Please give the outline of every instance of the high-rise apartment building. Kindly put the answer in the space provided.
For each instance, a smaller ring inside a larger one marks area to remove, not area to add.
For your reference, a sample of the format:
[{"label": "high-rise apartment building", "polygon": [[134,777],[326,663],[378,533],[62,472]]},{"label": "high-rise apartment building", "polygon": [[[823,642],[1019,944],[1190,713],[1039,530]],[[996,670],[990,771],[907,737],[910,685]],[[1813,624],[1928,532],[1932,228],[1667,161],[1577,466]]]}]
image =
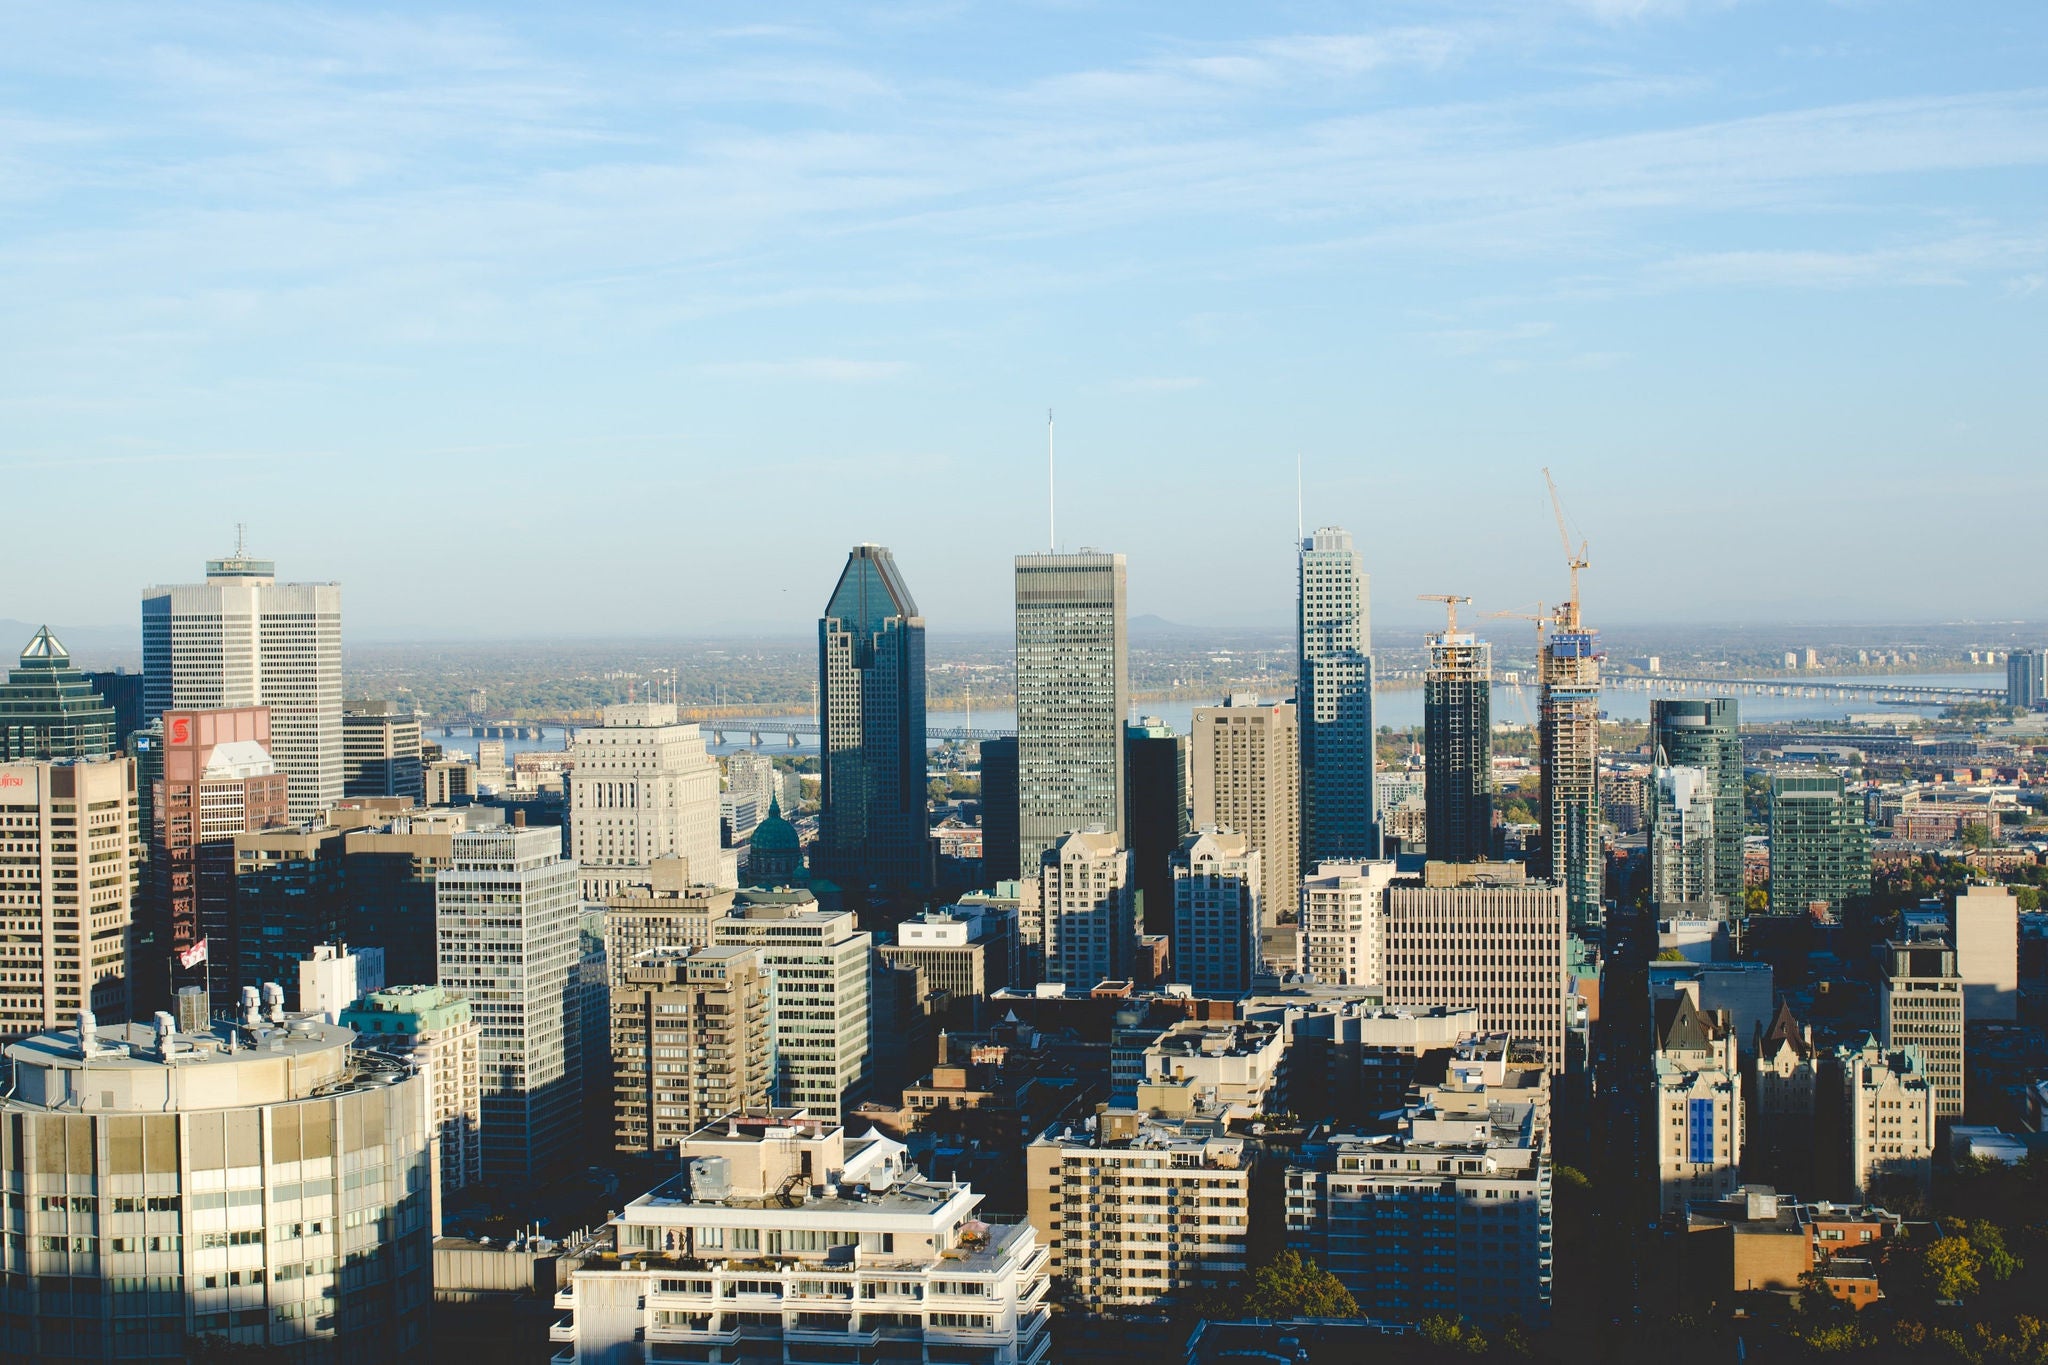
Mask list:
[{"label": "high-rise apartment building", "polygon": [[1387,889],[1395,876],[1396,864],[1390,860],[1362,862],[1323,862],[1302,880],[1300,896],[1300,966],[1319,984],[1327,986],[1369,986],[1383,983]]},{"label": "high-rise apartment building", "polygon": [[1253,695],[1236,693],[1221,707],[1194,709],[1190,747],[1190,788],[1194,827],[1212,826],[1242,834],[1262,857],[1261,957],[1282,969],[1292,968],[1298,959],[1297,900],[1300,873],[1301,751],[1297,708],[1287,703],[1261,705]]},{"label": "high-rise apartment building", "polygon": [[[1698,768],[1708,774],[1713,789],[1714,867],[1714,894],[1732,915],[1744,905],[1743,859],[1744,815],[1743,761],[1737,701],[1729,699],[1652,698],[1650,741],[1653,753],[1661,749],[1670,766]],[[1656,792],[1652,789],[1647,822],[1654,828]]]},{"label": "high-rise apartment building", "polygon": [[1745,1119],[1743,1107],[1744,1085],[1733,1024],[1726,1011],[1702,1011],[1695,990],[1682,990],[1670,999],[1655,1002],[1653,1009],[1656,1043],[1652,1059],[1655,1085],[1650,1101],[1661,1213],[1682,1215],[1689,1202],[1717,1200],[1733,1193],[1740,1181]]},{"label": "high-rise apartment building", "polygon": [[1296,703],[1300,712],[1302,867],[1322,861],[1375,860],[1381,851],[1375,801],[1376,760],[1368,577],[1348,531],[1324,526],[1302,541],[1298,566],[1298,677]]},{"label": "high-rise apartment building", "polygon": [[1123,555],[1086,551],[1074,554],[1022,555],[1015,559],[1017,736],[1020,864],[1028,872],[1066,834],[1097,825],[1122,841],[1126,783],[1124,730],[1128,709],[1128,647],[1126,621],[1126,563]]},{"label": "high-rise apartment building", "polygon": [[802,1108],[823,1120],[838,1123],[866,1098],[872,1070],[870,1003],[872,935],[858,930],[854,913],[821,910],[814,904],[760,904],[740,907],[712,923],[713,947],[753,948],[769,983],[775,1094],[779,1103]]},{"label": "high-rise apartment building", "polygon": [[650,950],[611,965],[609,995],[610,1054],[613,1078],[614,1140],[617,1150],[651,1154],[679,1146],[689,1134],[729,1113],[759,1111],[768,1105],[772,1086],[769,988],[754,948],[669,947]]},{"label": "high-rise apartment building", "polygon": [[979,747],[983,842],[983,884],[991,887],[1002,881],[1015,881],[1021,874],[1018,751],[1018,740],[1013,736],[981,740]]},{"label": "high-rise apartment building", "polygon": [[1867,824],[1861,797],[1852,797],[1841,774],[1817,767],[1775,770],[1770,777],[1770,906],[1773,914],[1807,914],[1817,910],[1836,917],[1852,897],[1868,894],[1871,883],[1871,859]]},{"label": "high-rise apartment building", "polygon": [[290,818],[309,822],[343,797],[343,705],[341,671],[341,590],[338,584],[279,584],[273,561],[251,558],[238,551],[234,556],[207,562],[204,584],[149,588],[143,594],[142,623],[146,711],[151,718],[173,709],[201,711],[267,706],[271,713],[271,755],[289,779]]},{"label": "high-rise apartment building", "polygon": [[1427,638],[1428,663],[1424,683],[1424,717],[1426,840],[1431,861],[1476,862],[1489,858],[1492,850],[1493,794],[1491,714],[1491,646],[1468,632],[1447,631]]},{"label": "high-rise apartment building", "polygon": [[382,700],[361,700],[349,703],[343,714],[343,795],[348,798],[373,797],[407,797],[422,803],[425,795],[420,716],[394,702]]},{"label": "high-rise apartment building", "polygon": [[1259,934],[1265,882],[1261,854],[1244,835],[1207,826],[1187,838],[1173,856],[1173,923],[1171,946],[1174,979],[1202,994],[1236,994],[1250,991],[1259,960]]},{"label": "high-rise apartment building", "polygon": [[709,947],[712,943],[712,923],[730,913],[736,897],[736,891],[689,883],[687,862],[678,858],[662,858],[651,864],[648,884],[624,887],[607,898],[603,933],[607,962],[614,970],[648,952],[666,948]]},{"label": "high-rise apartment building", "polygon": [[443,1195],[480,1183],[483,1177],[481,1136],[482,1096],[479,1029],[468,1000],[437,985],[395,985],[367,993],[342,1013],[339,1022],[357,1033],[357,1047],[407,1059],[426,1076],[429,1088],[429,1126],[438,1144],[439,1176]]},{"label": "high-rise apartment building", "polygon": [[[1115,835],[1094,828],[1067,834],[1041,856],[1037,881],[1038,905],[1035,918],[1043,947],[1044,980],[1088,987],[1108,979],[1126,979],[1130,974],[1137,935],[1130,857]],[[1034,935],[1029,927],[1024,933],[1027,945]]]},{"label": "high-rise apartment building", "polygon": [[1566,999],[1571,990],[1566,968],[1568,938],[1563,887],[1527,879],[1522,865],[1507,863],[1446,864],[1430,861],[1419,879],[1397,878],[1388,886],[1384,968],[1387,1005],[1477,1009],[1483,1033],[1506,1035],[1529,1047],[1554,1074],[1564,1070]]},{"label": "high-rise apartment building", "polygon": [[1140,921],[1146,933],[1162,933],[1170,930],[1173,907],[1172,857],[1190,831],[1187,739],[1156,717],[1146,717],[1126,728],[1126,815],[1124,827],[1133,863],[1133,885],[1139,900]]},{"label": "high-rise apartment building", "polygon": [[2007,656],[2007,705],[2022,708],[2031,708],[2041,704],[2048,695],[2048,650],[2013,650]]},{"label": "high-rise apartment building", "polygon": [[435,876],[440,959],[437,984],[466,997],[480,1030],[484,1174],[491,1179],[529,1180],[567,1157],[580,1120],[582,1039],[578,1006],[579,906],[577,867],[561,858],[559,831],[501,826],[454,835],[451,863]]},{"label": "high-rise apartment building", "polygon": [[819,837],[812,851],[813,863],[826,875],[852,885],[912,889],[929,882],[930,835],[927,817],[926,696],[924,622],[889,549],[864,543],[853,548],[819,623],[819,672],[821,804]]},{"label": "high-rise apartment building", "polygon": [[1604,867],[1598,778],[1600,669],[1597,634],[1580,623],[1575,593],[1573,602],[1559,611],[1556,626],[1543,642],[1539,663],[1541,690],[1539,724],[1541,837],[1535,871],[1566,889],[1570,929],[1575,933],[1601,924],[1603,916]]},{"label": "high-rise apartment building", "polygon": [[121,752],[127,736],[119,730],[115,708],[106,702],[84,674],[73,666],[67,652],[45,626],[28,642],[0,691],[0,762],[101,759]]},{"label": "high-rise apartment building", "polygon": [[1880,985],[1881,1042],[1886,1051],[1916,1048],[1934,1095],[1934,1113],[1937,1121],[1959,1119],[1964,1111],[1965,1041],[1965,1010],[1962,978],[1958,970],[1956,949],[1944,942],[1924,941],[1887,943],[1883,949]]},{"label": "high-rise apartment building", "polygon": [[70,1021],[83,1009],[118,1020],[128,1016],[135,987],[130,959],[141,858],[134,766],[127,757],[96,761],[0,763],[0,1037],[16,1038]]},{"label": "high-rise apartment building", "polygon": [[581,870],[584,897],[599,901],[625,885],[646,882],[648,867],[656,858],[673,855],[689,859],[691,880],[724,886],[736,884],[736,857],[722,850],[719,826],[719,773],[697,724],[679,722],[676,706],[668,703],[640,703],[604,707],[602,725],[579,729],[573,742],[574,766],[569,776],[570,849]]},{"label": "high-rise apartment building", "polygon": [[1860,1045],[1839,1047],[1835,1055],[1843,1103],[1842,1127],[1846,1140],[1846,1195],[1854,1200],[1875,1202],[1895,1193],[1901,1183],[1924,1194],[1931,1178],[1932,1157],[1937,1135],[1936,1094],[1917,1046],[1888,1049],[1868,1035]]},{"label": "high-rise apartment building", "polygon": [[1965,1016],[1969,1023],[2018,1021],[2019,934],[2018,902],[2010,887],[1973,884],[1957,896],[1955,910],[1957,965],[1963,984]]},{"label": "high-rise apartment building", "polygon": [[1650,869],[1650,905],[1660,916],[1725,920],[1733,909],[1720,897],[1716,872],[1719,843],[1716,836],[1715,816],[1718,804],[1711,774],[1702,768],[1668,765],[1661,754],[1649,777],[1652,815],[1648,837]]}]

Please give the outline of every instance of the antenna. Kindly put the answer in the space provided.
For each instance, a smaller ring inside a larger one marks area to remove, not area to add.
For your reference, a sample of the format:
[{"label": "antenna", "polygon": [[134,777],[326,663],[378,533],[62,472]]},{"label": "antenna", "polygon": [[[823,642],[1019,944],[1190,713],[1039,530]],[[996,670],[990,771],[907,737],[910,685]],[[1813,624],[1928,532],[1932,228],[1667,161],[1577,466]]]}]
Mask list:
[{"label": "antenna", "polygon": [[235,557],[239,559],[245,557],[246,531],[246,523],[237,522],[236,527],[236,536]]},{"label": "antenna", "polygon": [[1056,503],[1054,477],[1053,409],[1048,406],[1047,423],[1048,494],[1049,554],[1057,553],[1056,520]]}]

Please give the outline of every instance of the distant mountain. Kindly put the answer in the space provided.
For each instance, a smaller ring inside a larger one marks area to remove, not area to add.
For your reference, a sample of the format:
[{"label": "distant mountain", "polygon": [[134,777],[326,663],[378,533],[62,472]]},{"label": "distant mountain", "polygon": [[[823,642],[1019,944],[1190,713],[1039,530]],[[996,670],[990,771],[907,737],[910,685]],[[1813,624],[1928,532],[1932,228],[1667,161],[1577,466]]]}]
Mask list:
[{"label": "distant mountain", "polygon": [[[51,632],[81,667],[92,669],[122,666],[138,671],[141,659],[139,623],[128,627],[92,626],[72,626],[50,623]],[[44,623],[0,618],[0,667],[9,666]]]}]

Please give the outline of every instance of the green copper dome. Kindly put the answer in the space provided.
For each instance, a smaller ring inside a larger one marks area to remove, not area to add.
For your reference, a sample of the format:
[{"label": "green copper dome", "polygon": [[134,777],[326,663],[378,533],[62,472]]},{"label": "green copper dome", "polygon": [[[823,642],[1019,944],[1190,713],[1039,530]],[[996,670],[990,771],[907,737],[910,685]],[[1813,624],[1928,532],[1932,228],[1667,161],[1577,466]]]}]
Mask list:
[{"label": "green copper dome", "polygon": [[769,813],[753,830],[749,839],[750,852],[793,853],[800,850],[800,838],[794,826],[780,814],[779,798],[772,798]]}]

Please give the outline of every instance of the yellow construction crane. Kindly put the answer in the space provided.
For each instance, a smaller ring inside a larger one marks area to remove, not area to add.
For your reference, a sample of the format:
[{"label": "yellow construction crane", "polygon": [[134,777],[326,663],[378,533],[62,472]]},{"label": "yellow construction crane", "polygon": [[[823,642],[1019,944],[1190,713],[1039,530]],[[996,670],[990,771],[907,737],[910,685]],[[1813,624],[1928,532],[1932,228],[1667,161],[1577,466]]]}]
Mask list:
[{"label": "yellow construction crane", "polygon": [[1573,549],[1560,497],[1555,483],[1548,468],[1544,467],[1542,471],[1545,478],[1570,573],[1570,592],[1568,604],[1558,609],[1557,620],[1559,627],[1566,632],[1577,632],[1581,630],[1579,571],[1590,565],[1587,556],[1588,544],[1583,538],[1575,554]]},{"label": "yellow construction crane", "polygon": [[1485,614],[1487,619],[1498,619],[1503,618],[1524,620],[1535,623],[1538,649],[1540,653],[1545,627],[1552,622],[1553,614],[1546,614],[1545,605],[1539,601],[1534,604],[1536,609],[1534,613],[1511,610],[1494,611]]},{"label": "yellow construction crane", "polygon": [[1457,634],[1457,609],[1459,604],[1469,604],[1473,599],[1469,596],[1442,594],[1418,594],[1417,600],[1428,600],[1445,603],[1447,611],[1447,627],[1446,634]]}]

